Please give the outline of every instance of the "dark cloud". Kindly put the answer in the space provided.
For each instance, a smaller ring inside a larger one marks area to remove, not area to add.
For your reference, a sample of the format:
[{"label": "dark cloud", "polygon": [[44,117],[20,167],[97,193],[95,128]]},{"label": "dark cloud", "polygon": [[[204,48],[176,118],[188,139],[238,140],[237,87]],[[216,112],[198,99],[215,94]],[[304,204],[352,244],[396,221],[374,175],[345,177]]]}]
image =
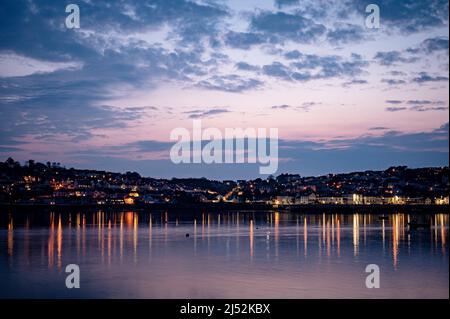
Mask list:
[{"label": "dark cloud", "polygon": [[10,147],[0,146],[0,153],[4,153],[8,154],[12,152],[20,151],[21,149],[17,147]]},{"label": "dark cloud", "polygon": [[429,38],[425,40],[421,43],[419,47],[424,53],[429,54],[436,52],[447,51],[448,51],[449,47],[449,42],[448,37],[436,37],[434,38]]},{"label": "dark cloud", "polygon": [[396,76],[405,76],[406,74],[407,73],[400,71],[395,70],[388,72],[391,74],[389,75]]},{"label": "dark cloud", "polygon": [[396,112],[406,110],[408,109],[405,107],[388,107],[387,106],[386,111],[391,112]]},{"label": "dark cloud", "polygon": [[[162,152],[166,151],[169,152],[171,147],[174,144],[170,142],[155,141],[153,140],[146,140],[142,141],[138,141],[125,145],[125,147],[133,148],[137,148],[138,151],[147,152]],[[124,146],[119,146],[118,149],[123,149]]]},{"label": "dark cloud", "polygon": [[212,117],[212,116],[231,112],[227,109],[219,108],[215,109],[207,110],[197,110],[185,112],[187,114],[189,114],[189,118],[194,119],[204,118],[208,117]]},{"label": "dark cloud", "polygon": [[418,77],[413,78],[413,82],[419,83],[434,82],[447,81],[449,80],[448,77],[440,76],[434,76],[430,75],[426,72],[421,72]]},{"label": "dark cloud", "polygon": [[435,37],[433,38],[429,38],[423,41],[417,46],[406,49],[405,52],[414,56],[418,59],[425,59],[433,54],[438,54],[443,53],[448,56],[448,50],[449,46],[448,41],[448,37]]},{"label": "dark cloud", "polygon": [[444,106],[444,101],[419,100],[409,100],[405,102],[400,100],[387,100],[386,103],[396,105],[406,104],[407,105],[413,105],[407,108],[405,105],[399,106],[395,106],[386,108],[386,111],[391,112],[403,111],[406,110],[422,112],[433,111],[444,111],[448,110],[448,107]]},{"label": "dark cloud", "polygon": [[[82,30],[69,30],[64,27],[64,7],[48,1],[34,2],[35,10],[31,10],[31,2],[20,1],[6,1],[0,10],[0,22],[3,30],[0,36],[0,50],[48,62],[80,61],[80,68],[44,74],[38,73],[23,77],[0,78],[0,96],[13,97],[8,99],[0,99],[1,134],[4,138],[22,140],[24,136],[31,135],[37,139],[47,139],[63,134],[74,141],[86,140],[93,137],[92,130],[96,128],[121,128],[142,117],[149,111],[156,111],[153,107],[124,109],[108,106],[99,106],[102,101],[111,98],[111,88],[125,86],[140,89],[152,89],[165,80],[185,81],[197,76],[207,75],[210,69],[228,58],[222,54],[212,54],[208,60],[201,57],[202,46],[187,48],[182,45],[174,50],[169,50],[134,39],[122,43],[113,37],[109,39],[109,32],[117,32],[123,37],[135,31],[155,30],[164,25],[169,24],[178,29],[180,42],[199,41],[192,38],[189,33],[206,37],[213,36],[220,19],[228,14],[224,7],[211,4],[203,5],[184,0],[154,1],[142,1],[135,3],[126,3],[122,1],[80,3]],[[94,31],[95,35],[83,36],[80,31]],[[132,11],[135,17],[126,13]]]},{"label": "dark cloud", "polygon": [[376,131],[389,130],[389,128],[380,126],[376,127],[373,127],[369,128],[369,131]]},{"label": "dark cloud", "polygon": [[79,104],[74,101],[62,101],[57,103],[44,99],[27,101],[26,106],[21,105],[18,110],[16,105],[12,104],[0,107],[0,115],[2,118],[2,126],[0,133],[3,137],[9,139],[15,143],[20,143],[26,136],[31,135],[35,138],[48,140],[62,136],[67,136],[71,141],[76,142],[81,140],[85,141],[93,137],[92,129],[105,128],[124,128],[129,126],[132,122],[145,116],[145,111],[134,109],[130,110],[109,106],[98,106]]},{"label": "dark cloud", "polygon": [[448,51],[449,47],[449,41],[448,37],[437,37],[435,38],[430,38],[423,41],[422,46],[427,53],[429,53],[437,51]]},{"label": "dark cloud", "polygon": [[407,104],[418,105],[416,104],[425,105],[440,105],[445,103],[444,101],[440,101],[424,100],[409,100],[408,99]]},{"label": "dark cloud", "polygon": [[437,107],[432,106],[416,105],[412,107],[411,106],[411,110],[420,112],[437,111],[446,111],[450,108],[443,106],[435,106]]},{"label": "dark cloud", "polygon": [[315,21],[300,14],[293,14],[281,12],[260,11],[251,18],[250,26],[251,30],[262,34],[269,38],[276,37],[280,42],[288,40],[301,43],[311,43],[326,32],[326,28],[321,24],[315,23]]},{"label": "dark cloud", "polygon": [[288,59],[298,59],[303,56],[303,54],[297,50],[293,50],[293,51],[286,52],[284,55],[285,58]]},{"label": "dark cloud", "polygon": [[240,63],[236,63],[235,66],[238,69],[244,71],[258,71],[260,68],[257,66],[249,64],[245,62],[238,62]]},{"label": "dark cloud", "polygon": [[206,89],[236,93],[257,89],[263,86],[263,82],[253,78],[244,78],[237,75],[233,75],[218,76],[214,76],[209,78],[209,79],[198,82],[196,86]]},{"label": "dark cloud", "polygon": [[86,140],[92,137],[91,131],[95,128],[118,128],[125,127],[131,122],[143,116],[146,111],[156,111],[151,106],[145,109],[131,108],[127,110],[106,106],[98,106],[100,102],[111,98],[111,87],[120,87],[126,85],[139,89],[151,89],[166,79],[185,81],[191,77],[207,74],[211,61],[202,61],[197,52],[189,52],[177,50],[169,51],[154,47],[144,48],[130,46],[122,49],[120,53],[110,50],[105,51],[102,57],[95,56],[85,60],[82,68],[74,70],[61,70],[46,74],[37,73],[23,77],[0,78],[0,96],[8,96],[16,98],[0,99],[0,115],[3,131],[15,132],[16,136],[35,135],[64,134],[70,137],[75,141]]},{"label": "dark cloud", "polygon": [[[67,151],[66,154],[76,159],[87,160],[90,162],[97,158],[109,159],[110,160],[102,165],[108,166],[109,161],[116,161],[129,162],[130,154],[134,158],[133,162],[152,155],[158,158],[167,158],[171,148],[173,146],[173,142],[169,142],[152,140],[139,140],[134,142],[118,145],[109,145],[94,149],[90,149],[89,147],[82,149],[78,149],[75,151]],[[122,171],[129,171],[129,167],[124,166]],[[90,169],[93,167],[87,167]],[[101,169],[105,169],[103,166]]]},{"label": "dark cloud", "polygon": [[[331,44],[342,44],[361,41],[367,38],[368,32],[364,25],[364,20],[368,14],[365,12],[366,6],[371,3],[363,0],[347,0],[342,2],[314,1],[312,7],[311,2],[304,2],[296,0],[275,0],[275,6],[280,9],[291,6],[295,6],[296,11],[288,13],[263,11],[255,15],[259,20],[254,19],[257,23],[251,22],[251,26],[255,26],[255,30],[261,31],[266,34],[277,35],[280,41],[287,39],[303,43],[314,41],[323,34]],[[448,1],[444,0],[417,1],[411,0],[393,1],[389,0],[381,0],[376,3],[380,8],[381,18],[383,28],[402,33],[414,33],[444,26],[448,24]],[[335,22],[327,31],[325,27],[331,21]],[[294,33],[302,27],[304,31],[301,35]],[[306,21],[310,20],[314,23],[308,27]],[[271,18],[279,22],[274,23]],[[361,23],[354,23],[355,20]]]},{"label": "dark cloud", "polygon": [[[307,54],[304,54],[297,51],[291,51],[286,53],[293,62],[292,62],[287,66],[280,62],[276,61],[271,64],[263,66],[263,71],[266,75],[279,78],[288,81],[298,81],[303,82],[318,79],[325,79],[337,77],[354,77],[363,73],[363,69],[369,64],[361,58],[361,56],[354,54],[348,59],[338,56],[323,56]],[[362,79],[352,79],[348,84],[362,84],[367,83]]]},{"label": "dark cloud", "polygon": [[345,82],[343,84],[344,87],[348,87],[354,85],[359,85],[368,84],[368,81],[359,79],[353,79],[353,80]]},{"label": "dark cloud", "polygon": [[343,44],[362,41],[365,37],[365,33],[366,31],[363,27],[356,25],[346,23],[342,23],[336,25],[334,29],[327,32],[327,39],[330,43],[335,44]]},{"label": "dark cloud", "polygon": [[382,79],[381,82],[383,83],[387,83],[388,85],[392,85],[392,86],[401,84],[405,84],[406,82],[405,80],[393,79]]},{"label": "dark cloud", "polygon": [[280,78],[284,80],[288,80],[288,81],[292,80],[291,71],[288,67],[279,62],[273,62],[272,64],[263,66],[263,70],[264,74],[274,77]]},{"label": "dark cloud", "polygon": [[413,63],[418,61],[418,57],[405,57],[401,52],[397,51],[390,51],[388,52],[377,52],[374,58],[378,63],[385,66],[389,66],[400,63]]},{"label": "dark cloud", "polygon": [[298,5],[300,2],[300,0],[275,0],[275,4],[278,8],[282,8],[284,7]]},{"label": "dark cloud", "polygon": [[286,104],[273,106],[270,108],[277,110],[281,110],[290,109],[298,111],[308,112],[311,108],[312,107],[320,104],[322,103],[312,102],[305,102],[300,105],[297,106],[287,105]]},{"label": "dark cloud", "polygon": [[293,107],[290,105],[275,105],[277,106],[273,106],[270,108],[275,109],[288,109]]},{"label": "dark cloud", "polygon": [[[385,132],[380,136],[367,135],[352,139],[337,139],[324,142],[311,143],[310,146],[313,149],[342,149],[342,147],[358,149],[377,148],[381,148],[399,151],[425,151],[431,149],[445,153],[448,153],[448,126],[448,122],[439,128],[428,132],[414,133],[405,133],[391,130]],[[296,143],[294,140],[292,144]]]},{"label": "dark cloud", "polygon": [[225,43],[229,46],[235,48],[244,49],[248,49],[253,46],[265,43],[268,41],[264,35],[256,33],[248,32],[228,32],[225,38]]},{"label": "dark cloud", "polygon": [[391,104],[401,104],[404,102],[400,100],[386,100],[386,103]]},{"label": "dark cloud", "polygon": [[357,169],[382,169],[395,165],[406,165],[413,167],[443,166],[448,164],[448,123],[435,130],[416,133],[408,133],[390,130],[386,128],[375,130],[382,135],[365,135],[351,139],[338,139],[320,142],[280,140],[280,158],[289,159],[285,161],[280,161],[279,172],[297,172],[303,175],[316,175],[321,173],[353,171]]},{"label": "dark cloud", "polygon": [[[218,27],[223,19],[229,15],[227,7],[213,3],[201,4],[186,0],[144,0],[135,2],[115,1],[86,1],[79,4],[82,15],[81,21],[82,29],[102,33],[106,30],[126,35],[136,31],[155,30],[166,25],[173,27],[177,32],[176,38],[182,43],[198,43],[200,38],[214,38],[218,31]],[[64,11],[65,4],[57,5],[52,1],[44,1],[32,2],[23,0],[13,1],[7,0],[2,3],[2,10],[0,10],[0,20],[2,32],[0,36],[0,50],[13,50],[24,55],[47,60],[64,60],[69,57],[92,58],[99,54],[93,47],[87,46],[80,39],[81,34],[76,30],[65,29],[64,22],[66,15]]]},{"label": "dark cloud", "polygon": [[349,60],[339,56],[329,55],[323,56],[308,54],[301,54],[299,58],[294,62],[290,64],[299,70],[305,70],[320,69],[318,76],[321,77],[330,77],[347,75],[354,76],[362,73],[364,67],[368,65],[368,62],[363,60],[361,56],[357,54],[352,54]]}]

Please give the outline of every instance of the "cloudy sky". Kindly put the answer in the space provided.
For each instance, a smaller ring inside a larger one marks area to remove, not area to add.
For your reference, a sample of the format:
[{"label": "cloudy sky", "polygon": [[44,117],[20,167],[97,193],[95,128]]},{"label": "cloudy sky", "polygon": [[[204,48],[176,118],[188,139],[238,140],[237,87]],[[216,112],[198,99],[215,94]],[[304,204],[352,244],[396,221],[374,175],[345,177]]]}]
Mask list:
[{"label": "cloudy sky", "polygon": [[[236,165],[172,164],[169,158],[170,132],[175,127],[192,128],[192,119],[201,119],[204,127],[278,128],[280,139],[279,173],[286,172],[308,175],[369,169],[383,169],[393,165],[407,165],[412,167],[448,165],[449,100],[448,1],[440,0],[348,0],[336,1],[314,0],[199,0],[85,1],[3,0],[0,7],[0,161],[10,156],[17,160],[56,161],[67,167],[92,168],[119,171],[135,170],[149,177],[206,177],[219,179],[257,177],[259,165]],[[380,29],[370,29],[365,26],[365,7],[373,2],[380,7]],[[65,6],[75,2],[80,8],[80,29],[67,29]]]}]

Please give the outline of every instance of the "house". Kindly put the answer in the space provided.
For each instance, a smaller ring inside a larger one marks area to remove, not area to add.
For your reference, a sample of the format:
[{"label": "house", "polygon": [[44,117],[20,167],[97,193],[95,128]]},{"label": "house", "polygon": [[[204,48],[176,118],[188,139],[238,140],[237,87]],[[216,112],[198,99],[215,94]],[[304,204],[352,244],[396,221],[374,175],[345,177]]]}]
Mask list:
[{"label": "house", "polygon": [[393,197],[389,197],[385,198],[387,199],[386,203],[388,204],[395,205],[402,205],[406,204],[407,198],[400,196],[394,196]]},{"label": "house", "polygon": [[276,205],[293,205],[295,202],[295,198],[292,196],[277,196],[274,203]]},{"label": "house", "polygon": [[363,199],[364,204],[367,205],[380,205],[384,204],[384,198],[379,196],[364,196]]},{"label": "house", "polygon": [[435,204],[438,205],[449,205],[449,196],[445,196],[447,197],[436,198],[435,200]]},{"label": "house", "polygon": [[318,198],[318,202],[321,204],[336,204],[334,205],[340,204],[344,204],[344,199],[343,197],[327,196],[325,197],[320,197]]},{"label": "house", "polygon": [[312,192],[312,193],[302,195],[296,198],[295,204],[304,205],[312,204],[316,203],[317,199],[317,195],[316,194]]},{"label": "house", "polygon": [[129,196],[125,196],[123,200],[126,205],[134,205],[135,203],[135,197]]},{"label": "house", "polygon": [[359,205],[364,204],[364,199],[363,195],[359,194],[348,194],[343,196],[343,204],[352,205]]}]

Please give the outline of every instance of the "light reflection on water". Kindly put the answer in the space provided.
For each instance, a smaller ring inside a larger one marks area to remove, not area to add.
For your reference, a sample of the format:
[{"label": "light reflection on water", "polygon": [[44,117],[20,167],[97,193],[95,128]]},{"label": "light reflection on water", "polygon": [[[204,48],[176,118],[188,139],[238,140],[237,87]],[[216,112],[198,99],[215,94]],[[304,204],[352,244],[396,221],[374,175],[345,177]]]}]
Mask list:
[{"label": "light reflection on water", "polygon": [[[279,212],[178,214],[141,212],[99,212],[93,213],[4,213],[0,222],[0,281],[2,286],[0,297],[34,297],[195,298],[448,298],[448,214],[429,215],[391,214],[381,218],[379,214],[296,214]],[[77,263],[81,270],[81,289],[69,290],[65,288],[65,265]],[[381,289],[365,289],[365,265],[374,263],[381,267]],[[423,229],[409,231],[407,224],[412,221],[428,225]]]}]

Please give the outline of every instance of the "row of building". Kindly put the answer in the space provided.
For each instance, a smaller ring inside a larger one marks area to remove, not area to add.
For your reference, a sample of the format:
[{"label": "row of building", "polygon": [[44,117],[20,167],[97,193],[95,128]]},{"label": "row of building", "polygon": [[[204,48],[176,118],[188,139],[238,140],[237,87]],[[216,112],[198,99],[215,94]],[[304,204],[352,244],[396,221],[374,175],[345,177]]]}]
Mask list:
[{"label": "row of building", "polygon": [[449,196],[436,197],[432,198],[426,197],[416,197],[394,196],[367,196],[360,194],[352,194],[340,196],[319,196],[314,193],[308,195],[295,197],[293,196],[277,196],[272,203],[274,205],[299,205],[322,204],[345,205],[433,205],[431,204],[440,205],[449,205]]},{"label": "row of building", "polygon": [[185,203],[215,203],[219,202],[264,204],[273,205],[302,205],[323,204],[346,205],[381,205],[426,204],[449,205],[449,167],[438,167],[410,169],[405,166],[392,167],[382,171],[370,171],[303,177],[297,174],[282,174],[276,177],[258,178],[252,180],[222,181],[210,180],[205,178],[161,179],[140,176],[137,172],[117,173],[91,170],[67,169],[56,163],[41,164],[29,161],[23,165],[9,158],[6,162],[0,162],[0,203],[47,204],[122,204]]}]

